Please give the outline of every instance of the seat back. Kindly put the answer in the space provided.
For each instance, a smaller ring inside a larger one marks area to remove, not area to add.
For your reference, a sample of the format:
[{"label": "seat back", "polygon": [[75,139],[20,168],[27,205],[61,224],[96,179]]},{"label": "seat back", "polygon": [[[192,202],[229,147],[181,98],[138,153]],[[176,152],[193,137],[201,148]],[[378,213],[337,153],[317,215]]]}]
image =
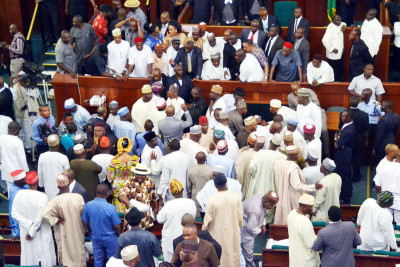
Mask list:
[{"label": "seat back", "polygon": [[279,1],[274,3],[274,14],[278,19],[281,26],[282,27],[286,27],[289,25],[289,21],[294,18],[294,17],[293,13],[295,8],[298,6],[297,2],[291,1]]}]

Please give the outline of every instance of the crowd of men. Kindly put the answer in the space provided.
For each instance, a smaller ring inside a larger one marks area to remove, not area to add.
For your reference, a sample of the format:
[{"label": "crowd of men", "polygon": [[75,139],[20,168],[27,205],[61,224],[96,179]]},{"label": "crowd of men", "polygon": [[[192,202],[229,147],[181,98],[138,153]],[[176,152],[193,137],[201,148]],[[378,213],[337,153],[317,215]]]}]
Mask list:
[{"label": "crowd of men", "polygon": [[[236,25],[240,20],[235,0],[217,1],[214,14],[213,1],[188,1],[181,14],[186,12],[188,5],[194,5],[194,19],[199,20],[186,37],[177,21],[169,18],[168,12],[163,12],[159,24],[148,23],[138,0],[126,0],[123,8],[120,1],[113,1],[113,6],[101,5],[91,24],[85,23],[82,14],[70,14],[73,26],[70,31],[62,31],[56,46],[57,72],[73,76],[86,74],[111,77],[123,83],[129,77],[151,78],[150,83],[141,87],[141,96],[130,108],[112,100],[92,114],[72,98],[65,100],[61,123],[57,125],[48,106],[38,105],[39,91],[28,88],[29,76],[20,72],[21,62],[15,62],[10,87],[0,78],[0,165],[2,184],[9,198],[9,216],[13,239],[21,241],[21,265],[64,266],[86,266],[89,255],[93,253],[95,266],[254,266],[254,238],[266,233],[269,224],[288,225],[290,266],[354,266],[353,246],[365,251],[398,250],[392,223],[400,224],[400,212],[397,176],[400,172],[400,153],[395,141],[400,118],[393,110],[393,101],[381,99],[385,91],[379,78],[373,76],[373,63],[383,36],[376,9],[369,10],[362,27],[352,29],[350,56],[350,107],[341,113],[339,129],[333,140],[329,139],[326,116],[314,91],[300,86],[299,82],[306,81],[314,88],[323,83],[343,80],[343,32],[346,25],[337,14],[327,29],[322,42],[327,52],[325,62],[322,55],[314,55],[309,63],[309,23],[302,15],[302,8],[296,8],[288,29],[287,42],[281,39],[279,22],[257,1],[246,7],[247,20],[251,19],[251,27],[239,33],[227,30],[222,38],[207,31],[207,24],[215,20],[222,25]],[[246,91],[239,86],[233,94],[226,94],[220,85],[213,85],[207,102],[200,87],[194,87],[192,81],[197,79],[271,82],[290,81],[292,92],[287,96],[289,108],[274,98],[269,103],[273,121],[267,122],[257,115],[247,115]],[[353,184],[361,180],[361,166],[365,157],[377,164],[375,182],[378,199],[367,199],[360,208],[356,229],[353,224],[341,221],[340,205],[351,204]],[[19,55],[24,38],[14,24],[9,28],[14,37],[10,52]],[[316,237],[311,221],[329,223]],[[27,156],[34,152],[38,154],[37,163],[29,167]],[[162,224],[161,243],[153,233],[156,224]],[[210,4],[210,14],[198,12]],[[175,13],[183,1],[176,0]],[[333,141],[334,153],[328,150]]]}]

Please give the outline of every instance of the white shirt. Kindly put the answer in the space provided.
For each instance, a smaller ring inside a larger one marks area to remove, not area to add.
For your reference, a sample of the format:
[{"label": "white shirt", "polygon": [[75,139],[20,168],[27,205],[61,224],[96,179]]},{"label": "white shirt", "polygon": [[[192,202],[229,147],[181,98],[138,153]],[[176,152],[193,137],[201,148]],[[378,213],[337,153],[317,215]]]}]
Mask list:
[{"label": "white shirt", "polygon": [[[210,33],[207,31],[205,31],[204,35],[201,37],[200,38],[204,40],[205,43],[207,41],[207,37],[208,37]],[[192,31],[190,31],[187,35],[187,37],[188,39],[192,37]]]},{"label": "white shirt", "polygon": [[[143,149],[141,156],[141,163],[147,164],[148,167],[151,168],[158,162],[163,155],[161,150],[159,146],[158,145],[153,148],[151,148],[146,144],[144,148]],[[156,155],[156,159],[154,160],[151,159],[151,154],[153,151]]]},{"label": "white shirt", "polygon": [[148,64],[152,64],[154,63],[154,59],[151,48],[146,45],[143,45],[143,49],[140,51],[137,50],[136,46],[131,47],[129,51],[129,65],[134,65],[134,70],[130,73],[129,77],[143,78],[147,78],[149,75],[148,68]]},{"label": "white shirt", "polygon": [[181,120],[182,117],[184,113],[184,111],[181,106],[181,105],[185,104],[185,101],[180,97],[176,98],[173,99],[169,98],[168,98],[166,102],[166,106],[170,106],[170,105],[174,106],[175,110],[175,113],[174,118]]},{"label": "white shirt", "polygon": [[[268,57],[271,49],[278,37],[278,35],[275,36],[271,38],[270,37],[267,43],[265,48],[267,50],[265,51],[266,53],[267,59]],[[268,44],[270,43],[268,51],[267,52]]]},{"label": "white shirt", "polygon": [[240,39],[236,40],[238,41],[232,46],[236,49],[236,51],[242,48],[242,43]]},{"label": "white shirt", "polygon": [[2,180],[12,183],[13,181],[12,176],[11,178],[11,173],[17,170],[23,170],[28,173],[29,169],[27,162],[23,144],[21,140],[16,136],[5,134],[0,135],[0,160],[1,164],[0,168],[1,170]]},{"label": "white shirt", "polygon": [[58,152],[53,152],[47,151],[49,152],[42,153],[39,158],[38,165],[38,170],[39,186],[44,188],[44,189],[50,201],[51,200],[58,195],[59,191],[57,184],[57,177],[65,170],[70,168],[69,162],[68,158],[64,155]]},{"label": "white shirt", "polygon": [[268,30],[268,14],[265,20],[260,18],[263,26],[264,31],[267,32],[268,32],[267,28]]},{"label": "white shirt", "polygon": [[285,122],[288,121],[288,120],[296,117],[296,111],[287,107],[288,106],[281,106],[278,111],[277,114],[282,115],[283,119]]},{"label": "white shirt", "polygon": [[108,51],[108,57],[107,66],[111,71],[111,69],[120,74],[124,71],[128,59],[128,55],[130,48],[130,43],[124,40],[121,40],[121,43],[118,44],[113,41],[107,45]]},{"label": "white shirt", "polygon": [[158,122],[166,118],[166,114],[165,111],[160,111],[157,109],[153,109],[149,112],[148,117],[148,119],[152,121],[154,126],[153,131],[157,134],[155,135],[159,135]]},{"label": "white shirt", "polygon": [[376,173],[378,173],[382,170],[390,163],[392,162],[388,160],[386,156],[379,162],[379,163],[377,167],[376,168]]},{"label": "white shirt", "polygon": [[224,111],[228,112],[236,110],[235,99],[233,94],[224,94],[222,97],[222,98],[224,101],[226,106],[226,110]]},{"label": "white shirt", "polygon": [[214,66],[211,60],[206,60],[208,61],[204,62],[202,72],[202,80],[230,80],[231,78],[230,73],[228,68],[228,74],[225,79],[223,64],[221,60],[219,66],[217,67]]},{"label": "white shirt", "polygon": [[380,22],[375,18],[371,20],[370,21],[366,20],[364,20],[364,21],[361,28],[361,34],[360,39],[363,40],[368,48],[371,55],[373,57],[378,54],[379,48],[382,40],[383,32],[383,28]]},{"label": "white shirt", "polygon": [[360,75],[355,77],[354,77],[350,84],[348,88],[349,91],[352,90],[356,92],[357,94],[361,95],[363,90],[367,88],[371,89],[372,91],[371,99],[376,101],[376,95],[381,95],[385,93],[385,90],[380,79],[373,75],[368,79],[365,78],[364,73]]},{"label": "white shirt", "polygon": [[203,46],[202,57],[203,55],[203,60],[207,60],[211,59],[211,54],[219,52],[221,57],[221,62],[223,62],[223,53],[224,45],[225,43],[223,39],[219,37],[216,37],[216,43],[214,47],[210,46],[208,39],[204,42]]},{"label": "white shirt", "polygon": [[399,48],[400,48],[400,22],[395,22],[394,24],[393,33],[395,37],[394,41],[394,45]]},{"label": "white shirt", "polygon": [[[177,53],[178,51],[174,49],[172,45],[166,50],[167,57],[168,59],[168,63],[172,59],[174,61],[177,55]],[[168,64],[169,71],[169,76],[171,76],[175,75],[174,69],[171,64]]]},{"label": "white shirt", "polygon": [[[226,139],[226,140],[228,147],[228,152],[224,155],[234,160],[236,160],[239,152],[239,148],[238,144],[235,139]],[[218,155],[218,151],[216,148],[215,151],[212,153]]]},{"label": "white shirt", "polygon": [[357,224],[361,226],[360,236],[362,241],[362,244],[358,246],[358,249],[363,250],[369,251],[382,250],[389,250],[389,247],[393,249],[397,249],[397,247],[394,230],[392,225],[393,217],[391,213],[386,209],[380,207],[375,199],[369,198],[363,202],[358,213]]},{"label": "white shirt", "polygon": [[226,126],[220,123],[217,123],[216,127],[215,125],[215,130],[223,130],[225,133],[225,139],[233,139],[235,140],[236,138],[228,126]]},{"label": "white shirt", "polygon": [[240,66],[240,76],[239,74],[240,81],[245,82],[259,82],[264,80],[264,72],[256,57],[251,54],[247,53],[245,58],[242,62]]},{"label": "white shirt", "polygon": [[198,143],[195,142],[189,138],[183,138],[180,142],[180,151],[184,153],[189,157],[190,161],[190,166],[197,165],[196,155],[198,152],[202,152],[206,154],[207,155],[208,154],[206,149]]},{"label": "white shirt", "polygon": [[321,136],[322,123],[321,120],[321,110],[317,105],[312,102],[311,102],[306,106],[299,104],[297,107],[297,114],[298,124],[297,128],[302,135],[304,134],[303,131],[303,127],[308,123],[312,123],[316,126],[315,137],[320,138]]},{"label": "white shirt", "polygon": [[2,115],[0,115],[0,135],[5,134],[9,133],[8,132],[8,124],[13,121],[10,117]]},{"label": "white shirt", "polygon": [[114,128],[114,126],[117,121],[120,121],[120,117],[119,115],[115,115],[115,116],[110,113],[106,122],[109,126],[110,125],[112,131]]},{"label": "white shirt", "polygon": [[[318,165],[314,166],[309,166],[305,167],[302,171],[307,185],[312,185],[316,183],[317,181],[321,180],[324,176],[320,171],[320,166]],[[315,195],[315,192],[309,192],[314,195]]]},{"label": "white shirt", "polygon": [[157,215],[157,222],[164,224],[162,230],[162,245],[163,251],[166,251],[172,253],[174,252],[173,247],[173,240],[181,235],[182,235],[183,227],[181,223],[182,216],[188,213],[195,217],[197,211],[195,202],[191,199],[183,198],[179,198],[167,202]]},{"label": "white shirt", "polygon": [[308,151],[313,150],[318,152],[318,158],[317,165],[319,166],[321,165],[322,151],[322,143],[320,139],[315,137],[311,142],[307,142],[306,151],[307,154],[303,155],[303,158],[307,159]]},{"label": "white shirt", "polygon": [[143,98],[138,99],[133,105],[131,110],[132,118],[135,124],[135,125],[139,132],[144,132],[144,124],[145,122],[148,118],[149,113],[153,110],[157,110],[157,109],[154,96],[149,102],[145,102],[144,103]]},{"label": "white shirt", "polygon": [[[346,23],[342,22],[339,26],[334,25],[336,24],[331,23],[328,25],[325,33],[322,39],[322,42],[326,49],[326,56],[328,59],[335,60],[339,60],[342,56],[343,51],[344,47],[344,42],[343,31],[341,30],[343,26],[346,26]],[[339,50],[338,51],[338,53],[335,53],[331,52],[335,49]]]},{"label": "white shirt", "polygon": [[310,85],[313,81],[317,81],[319,85],[320,84],[321,84],[329,82],[334,82],[334,73],[333,69],[327,62],[322,60],[321,64],[319,68],[314,67],[314,66],[312,61],[308,63],[307,68],[307,80]]},{"label": "white shirt", "polygon": [[187,195],[186,184],[186,180],[187,174],[190,164],[190,160],[187,154],[186,154],[181,151],[175,151],[163,157],[162,171],[159,185],[157,189],[157,193],[163,196],[164,200],[165,193],[169,187],[169,183],[174,179],[177,179],[182,185],[185,190],[183,192],[185,198]]},{"label": "white shirt", "polygon": [[[259,45],[257,42],[258,40],[258,36],[259,30],[257,30],[254,34],[253,38],[252,42],[253,40],[253,43]],[[250,31],[247,39],[250,40],[251,40],[251,36],[253,35],[253,33],[254,32]]]},{"label": "white shirt", "polygon": [[106,178],[108,171],[108,169],[112,159],[114,158],[114,156],[110,154],[98,154],[92,157],[92,161],[96,163],[100,166],[102,167],[102,172],[98,175],[99,177],[99,182],[102,183]]},{"label": "white shirt", "polygon": [[128,266],[124,264],[122,259],[117,259],[113,257],[111,257],[106,264],[106,267],[128,267]]},{"label": "white shirt", "polygon": [[214,110],[218,108],[219,108],[223,111],[226,111],[226,106],[225,101],[224,101],[221,96],[215,103],[212,108],[212,109],[211,113],[209,108],[208,107],[206,114],[207,120],[208,118],[209,129],[214,129],[214,128],[218,122],[216,120],[214,116]]},{"label": "white shirt", "polygon": [[379,170],[376,175],[374,181],[377,186],[380,186],[382,191],[388,191],[394,194],[394,200],[393,205],[389,208],[400,210],[400,163],[394,162],[388,162],[384,167]]}]

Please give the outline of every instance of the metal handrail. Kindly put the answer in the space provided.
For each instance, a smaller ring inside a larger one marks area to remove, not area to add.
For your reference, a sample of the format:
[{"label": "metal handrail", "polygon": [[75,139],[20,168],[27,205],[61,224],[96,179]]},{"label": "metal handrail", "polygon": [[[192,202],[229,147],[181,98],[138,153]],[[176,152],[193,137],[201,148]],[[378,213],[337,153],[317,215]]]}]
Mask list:
[{"label": "metal handrail", "polygon": [[30,39],[33,27],[35,21],[38,8],[39,4],[38,2],[35,7],[33,15],[30,26],[26,40],[29,41]]}]

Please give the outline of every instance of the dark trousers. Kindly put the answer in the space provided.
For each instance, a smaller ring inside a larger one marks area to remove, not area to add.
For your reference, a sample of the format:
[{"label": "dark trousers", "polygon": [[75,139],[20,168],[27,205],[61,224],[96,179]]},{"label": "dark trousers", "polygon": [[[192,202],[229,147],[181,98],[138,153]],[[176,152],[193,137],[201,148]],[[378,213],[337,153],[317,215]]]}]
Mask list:
[{"label": "dark trousers", "polygon": [[327,59],[328,64],[333,68],[334,74],[334,81],[337,82],[344,81],[344,67],[343,60],[342,58],[338,60],[335,60]]},{"label": "dark trousers", "polygon": [[335,159],[336,168],[335,172],[341,177],[342,181],[341,191],[340,198],[342,200],[345,202],[349,203],[351,202],[352,194],[353,186],[352,188],[351,167],[351,163],[349,162],[342,162],[339,160]]},{"label": "dark trousers", "polygon": [[394,68],[396,71],[400,71],[400,47],[393,46],[393,52],[394,58],[393,56],[394,62]]},{"label": "dark trousers", "polygon": [[374,157],[372,153],[373,148],[374,149],[376,133],[377,131],[377,124],[369,124],[369,133],[368,144],[365,155],[366,155],[367,158],[367,162],[369,165],[373,165],[374,163]]},{"label": "dark trousers", "polygon": [[361,169],[363,157],[364,157],[365,147],[364,145],[358,145],[354,147],[353,146],[352,157],[352,180],[353,182],[357,182],[361,180],[361,178],[362,178],[360,169]]},{"label": "dark trousers", "polygon": [[[178,19],[179,13],[180,15],[180,10],[181,6],[175,6],[174,3],[171,3],[172,9],[172,19],[177,21]],[[208,23],[207,21],[206,23]]]},{"label": "dark trousers", "polygon": [[37,147],[37,156],[38,160],[41,154],[46,152],[50,150],[49,149],[48,145],[39,145],[35,146]]},{"label": "dark trousers", "polygon": [[57,3],[57,2],[52,1],[50,2],[41,2],[40,5],[40,9],[41,19],[42,19],[45,30],[45,42],[48,44],[52,44],[57,42],[61,35],[61,31],[59,23],[59,7]]},{"label": "dark trousers", "polygon": [[341,0],[341,1],[342,21],[346,23],[349,28],[354,22],[354,17],[356,5],[356,3],[350,3],[348,6],[345,2],[345,0]]}]

